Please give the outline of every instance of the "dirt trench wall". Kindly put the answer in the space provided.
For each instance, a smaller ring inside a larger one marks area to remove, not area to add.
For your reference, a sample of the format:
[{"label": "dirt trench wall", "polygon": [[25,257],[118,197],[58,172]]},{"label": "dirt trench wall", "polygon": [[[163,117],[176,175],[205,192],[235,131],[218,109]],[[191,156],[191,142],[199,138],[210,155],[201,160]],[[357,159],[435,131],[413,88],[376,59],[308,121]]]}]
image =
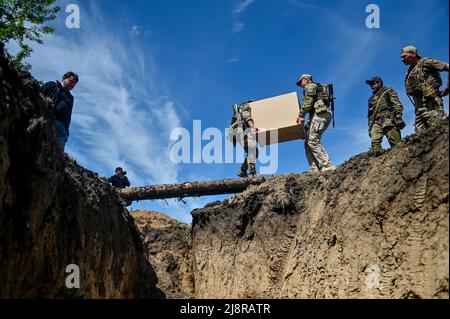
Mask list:
[{"label": "dirt trench wall", "polygon": [[163,214],[155,212],[135,211],[130,213],[134,218],[140,232],[145,249],[147,258],[154,267],[158,280],[157,286],[164,292],[167,298],[194,298],[194,285],[192,267],[192,248],[191,225],[181,223]]},{"label": "dirt trench wall", "polygon": [[449,273],[448,160],[448,119],[438,128],[425,134],[409,136],[398,146],[377,156],[361,154],[341,165],[335,172],[295,175],[248,188],[245,192],[225,201],[213,203],[193,212],[193,268],[196,297],[203,298],[448,298]]}]

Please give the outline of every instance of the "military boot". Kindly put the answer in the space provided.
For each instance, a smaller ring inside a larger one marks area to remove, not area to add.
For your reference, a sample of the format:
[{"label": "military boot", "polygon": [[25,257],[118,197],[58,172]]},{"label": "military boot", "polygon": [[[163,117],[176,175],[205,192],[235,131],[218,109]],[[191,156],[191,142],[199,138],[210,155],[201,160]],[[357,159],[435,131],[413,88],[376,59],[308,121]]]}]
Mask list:
[{"label": "military boot", "polygon": [[324,167],[320,170],[323,172],[324,171],[332,171],[336,170],[336,167],[333,165],[328,165],[330,166]]},{"label": "military boot", "polygon": [[254,163],[250,163],[249,166],[250,170],[249,173],[250,177],[255,177],[256,175],[256,167]]},{"label": "military boot", "polygon": [[375,155],[376,156],[381,154],[383,150],[384,149],[380,146],[382,145],[372,145],[372,147],[370,148],[368,153],[371,155]]},{"label": "military boot", "polygon": [[306,172],[307,173],[319,173],[320,171],[316,164],[313,164],[313,166],[312,164]]},{"label": "military boot", "polygon": [[238,176],[242,178],[247,177],[248,177],[247,171],[248,167],[246,162],[244,162],[241,167],[239,171],[237,173]]}]

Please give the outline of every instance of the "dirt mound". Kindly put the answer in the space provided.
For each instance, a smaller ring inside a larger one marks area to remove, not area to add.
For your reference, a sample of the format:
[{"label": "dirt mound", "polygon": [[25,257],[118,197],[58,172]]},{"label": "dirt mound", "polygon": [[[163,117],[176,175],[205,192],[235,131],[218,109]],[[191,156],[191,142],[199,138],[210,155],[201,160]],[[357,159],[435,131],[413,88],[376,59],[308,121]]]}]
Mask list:
[{"label": "dirt mound", "polygon": [[130,213],[135,220],[137,225],[141,227],[148,225],[149,226],[156,229],[166,228],[170,226],[184,225],[176,220],[164,214],[158,212],[150,211],[141,211],[135,210],[137,211],[131,211]]}]

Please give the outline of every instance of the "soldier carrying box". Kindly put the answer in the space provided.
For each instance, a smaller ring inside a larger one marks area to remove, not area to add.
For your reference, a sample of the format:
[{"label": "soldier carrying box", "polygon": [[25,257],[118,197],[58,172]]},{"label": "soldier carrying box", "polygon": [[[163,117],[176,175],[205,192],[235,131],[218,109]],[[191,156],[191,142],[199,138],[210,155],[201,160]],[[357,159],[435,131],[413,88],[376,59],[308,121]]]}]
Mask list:
[{"label": "soldier carrying box", "polygon": [[313,82],[312,76],[304,73],[296,83],[298,86],[303,88],[303,95],[302,104],[297,121],[299,125],[303,126],[305,122],[305,115],[309,112],[309,119],[306,128],[305,150],[307,159],[309,164],[309,168],[308,172],[313,172],[335,170],[336,168],[331,161],[321,142],[322,135],[332,121],[332,114],[329,109],[330,103],[330,98],[327,92],[326,86]]},{"label": "soldier carrying box", "polygon": [[[237,174],[240,177],[248,177],[247,171],[249,168],[249,173],[251,177],[256,177],[256,165],[255,165],[258,154],[256,134],[258,130],[255,126],[254,122],[252,118],[251,109],[249,103],[255,100],[250,100],[240,104],[233,105],[234,112],[230,127],[241,132],[236,134],[238,139],[242,134],[243,141],[242,145],[246,154],[246,157],[240,169]],[[233,140],[233,144],[236,145],[236,135]]]}]

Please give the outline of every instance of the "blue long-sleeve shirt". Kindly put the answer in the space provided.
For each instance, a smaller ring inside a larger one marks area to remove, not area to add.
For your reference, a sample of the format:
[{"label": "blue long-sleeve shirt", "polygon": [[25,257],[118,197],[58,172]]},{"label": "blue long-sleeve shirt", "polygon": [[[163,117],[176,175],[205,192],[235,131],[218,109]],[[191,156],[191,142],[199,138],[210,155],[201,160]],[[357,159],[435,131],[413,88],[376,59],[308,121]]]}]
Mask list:
[{"label": "blue long-sleeve shirt", "polygon": [[53,82],[47,82],[41,87],[41,91],[43,95],[49,98],[53,101],[55,108],[55,119],[63,123],[66,129],[68,136],[69,134],[69,127],[70,125],[73,106],[74,99],[70,92],[64,89],[58,81]]}]

